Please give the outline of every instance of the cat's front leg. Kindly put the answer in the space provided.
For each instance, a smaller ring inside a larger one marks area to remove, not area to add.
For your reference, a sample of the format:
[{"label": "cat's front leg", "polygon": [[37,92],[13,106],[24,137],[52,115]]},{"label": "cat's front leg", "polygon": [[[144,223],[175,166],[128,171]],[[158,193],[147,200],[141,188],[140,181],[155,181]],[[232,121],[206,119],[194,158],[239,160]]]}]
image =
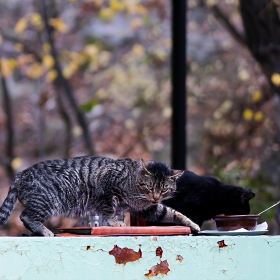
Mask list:
[{"label": "cat's front leg", "polygon": [[118,198],[115,196],[113,196],[112,200],[110,205],[105,205],[108,206],[104,208],[102,212],[104,218],[105,224],[106,222],[109,226],[118,227],[122,227],[127,225],[124,222],[117,220],[116,216],[116,212],[119,202]]},{"label": "cat's front leg", "polygon": [[145,218],[150,221],[152,222],[167,223],[173,223],[178,225],[182,225],[191,227],[192,230],[196,232],[200,231],[200,227],[185,216],[179,212],[169,207],[165,206],[161,204],[158,204],[142,211],[134,213],[138,216]]},{"label": "cat's front leg", "polygon": [[55,235],[41,223],[43,222],[43,221],[48,219],[45,216],[43,219],[42,214],[40,218],[39,217],[38,213],[28,209],[25,209],[22,213],[20,217],[21,220],[26,228],[30,230],[32,233],[39,236],[52,237]]}]

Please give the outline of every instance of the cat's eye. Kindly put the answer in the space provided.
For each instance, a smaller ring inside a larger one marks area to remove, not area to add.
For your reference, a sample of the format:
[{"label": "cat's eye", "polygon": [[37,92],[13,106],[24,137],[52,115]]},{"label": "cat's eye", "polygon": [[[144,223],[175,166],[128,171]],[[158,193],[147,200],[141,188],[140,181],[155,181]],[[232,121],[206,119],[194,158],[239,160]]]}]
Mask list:
[{"label": "cat's eye", "polygon": [[153,186],[149,185],[147,185],[147,188],[150,190],[154,189],[153,188]]},{"label": "cat's eye", "polygon": [[164,192],[168,191],[168,187],[166,186],[162,188],[162,192]]}]

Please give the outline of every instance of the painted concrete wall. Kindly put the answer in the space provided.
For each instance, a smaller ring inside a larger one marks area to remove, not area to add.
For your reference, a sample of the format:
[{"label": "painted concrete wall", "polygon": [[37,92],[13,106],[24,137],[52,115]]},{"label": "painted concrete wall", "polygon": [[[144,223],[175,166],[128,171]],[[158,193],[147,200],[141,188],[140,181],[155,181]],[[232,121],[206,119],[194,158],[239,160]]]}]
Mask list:
[{"label": "painted concrete wall", "polygon": [[198,279],[223,279],[276,280],[280,279],[280,236],[230,237],[229,236],[209,237],[177,236],[163,237],[130,237],[56,237],[52,238],[28,237],[0,237],[0,280],[35,280],[39,279],[54,280],[66,280],[77,279],[86,280],[151,279]]}]

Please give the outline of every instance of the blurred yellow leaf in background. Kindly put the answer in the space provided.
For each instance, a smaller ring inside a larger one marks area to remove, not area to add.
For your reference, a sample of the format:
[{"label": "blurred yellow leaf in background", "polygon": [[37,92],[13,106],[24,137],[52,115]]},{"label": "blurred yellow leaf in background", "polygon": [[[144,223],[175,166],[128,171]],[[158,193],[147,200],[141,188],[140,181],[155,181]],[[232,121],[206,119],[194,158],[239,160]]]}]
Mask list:
[{"label": "blurred yellow leaf in background", "polygon": [[123,5],[120,1],[116,0],[110,0],[110,9],[112,9],[114,11],[119,11],[123,10]]},{"label": "blurred yellow leaf in background", "polygon": [[51,47],[48,43],[44,43],[42,47],[44,52],[45,53],[49,53],[51,49]]},{"label": "blurred yellow leaf in background", "polygon": [[259,111],[255,113],[254,116],[254,120],[259,122],[263,120],[263,113],[260,111]]},{"label": "blurred yellow leaf in background", "polygon": [[35,62],[29,66],[26,72],[27,76],[33,79],[36,79],[42,76],[43,74],[43,68],[41,64],[37,62]]},{"label": "blurred yellow leaf in background", "polygon": [[108,21],[111,20],[114,15],[114,11],[112,9],[108,8],[101,8],[99,14],[100,19],[104,21]]},{"label": "blurred yellow leaf in background", "polygon": [[243,113],[243,118],[247,121],[253,120],[252,119],[253,115],[253,111],[250,109],[245,109]]},{"label": "blurred yellow leaf in background", "polygon": [[78,63],[74,61],[71,61],[63,70],[62,72],[64,77],[67,78],[71,77],[77,70],[79,67]]},{"label": "blurred yellow leaf in background", "polygon": [[8,77],[12,74],[13,70],[13,69],[10,64],[9,59],[3,58],[1,60],[1,73],[5,79],[6,78]]},{"label": "blurred yellow leaf in background", "polygon": [[16,60],[14,58],[9,58],[8,60],[9,66],[13,71],[17,66],[18,65]]},{"label": "blurred yellow leaf in background", "polygon": [[50,83],[54,81],[57,77],[57,71],[53,69],[49,71],[46,76],[46,81]]},{"label": "blurred yellow leaf in background", "polygon": [[53,67],[55,62],[53,57],[51,55],[47,54],[48,55],[44,55],[42,61],[43,64],[46,69],[49,69]]},{"label": "blurred yellow leaf in background", "polygon": [[26,55],[27,54],[22,54],[18,56],[17,61],[20,66],[22,66],[29,63],[34,62],[35,60],[34,56],[32,54]]},{"label": "blurred yellow leaf in background", "polygon": [[134,18],[130,23],[130,27],[133,31],[134,30],[138,28],[143,25],[143,19],[141,18]]},{"label": "blurred yellow leaf in background", "polygon": [[21,167],[23,163],[23,162],[22,158],[18,157],[17,157],[13,159],[11,163],[12,168],[16,170],[17,169]]},{"label": "blurred yellow leaf in background", "polygon": [[61,20],[57,18],[52,18],[50,19],[49,20],[49,25],[50,25],[56,30],[62,33],[64,33],[68,32],[68,26]]},{"label": "blurred yellow leaf in background", "polygon": [[261,99],[262,95],[260,91],[255,91],[252,96],[252,102],[256,103],[257,102]]},{"label": "blurred yellow leaf in background", "polygon": [[271,82],[276,86],[280,86],[280,74],[278,73],[274,73],[271,77]]},{"label": "blurred yellow leaf in background", "polygon": [[31,16],[31,22],[34,26],[38,26],[41,25],[42,21],[41,15],[38,13],[33,13]]},{"label": "blurred yellow leaf in background", "polygon": [[24,48],[23,44],[19,43],[15,43],[14,46],[15,49],[20,52],[23,51]]},{"label": "blurred yellow leaf in background", "polygon": [[19,34],[21,33],[26,29],[27,25],[27,20],[24,16],[23,18],[19,19],[14,28],[15,33]]},{"label": "blurred yellow leaf in background", "polygon": [[87,44],[84,48],[83,52],[88,55],[93,57],[97,55],[99,51],[98,47],[94,44]]},{"label": "blurred yellow leaf in background", "polygon": [[137,4],[135,8],[135,12],[136,12],[141,15],[146,15],[148,12],[147,8],[140,4]]},{"label": "blurred yellow leaf in background", "polygon": [[136,55],[138,56],[142,56],[144,53],[144,49],[142,45],[138,44],[134,44],[132,48],[132,52]]}]

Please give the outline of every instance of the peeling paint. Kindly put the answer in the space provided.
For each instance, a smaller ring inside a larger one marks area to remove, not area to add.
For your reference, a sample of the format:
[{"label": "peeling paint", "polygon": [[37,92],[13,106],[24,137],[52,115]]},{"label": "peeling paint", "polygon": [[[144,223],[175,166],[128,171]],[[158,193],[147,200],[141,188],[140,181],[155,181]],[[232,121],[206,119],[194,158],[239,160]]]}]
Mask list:
[{"label": "peeling paint", "polygon": [[142,257],[142,252],[140,248],[138,252],[135,252],[134,250],[127,248],[121,248],[116,245],[114,245],[114,247],[110,252],[109,250],[109,255],[113,255],[117,264],[124,264],[124,265],[128,262],[132,262],[136,261]]},{"label": "peeling paint", "polygon": [[176,260],[180,262],[181,264],[183,260],[183,257],[180,255],[177,255],[176,258]]},{"label": "peeling paint", "polygon": [[163,261],[162,261],[158,264],[154,266],[150,269],[148,273],[145,274],[145,277],[151,277],[159,275],[157,274],[161,274],[165,275],[170,271],[168,262],[167,261],[167,260]]},{"label": "peeling paint", "polygon": [[[246,280],[279,279],[280,271],[279,261],[280,243],[280,236],[262,236],[157,236],[156,242],[153,236],[138,236],[136,240],[133,236],[97,237],[68,237],[54,238],[48,237],[44,238],[38,237],[0,237],[0,280],[41,280],[45,279],[58,280],[64,279],[71,280],[80,279],[82,274],[83,280],[90,280],[94,279],[103,280],[152,280],[161,279],[176,280],[180,279],[197,280],[220,280],[239,279]],[[136,261],[118,264],[114,256],[108,252],[116,253],[115,245],[121,250],[126,249],[137,255],[140,247],[142,257]],[[165,267],[166,273],[159,273],[165,271],[158,268],[163,266],[162,259],[169,263]],[[156,250],[159,246],[163,251],[162,258],[156,255]],[[227,247],[219,248],[217,241],[223,241]]]},{"label": "peeling paint", "polygon": [[229,246],[225,244],[224,240],[220,240],[222,241],[218,241],[217,243],[219,247],[219,248],[223,248]]},{"label": "peeling paint", "polygon": [[161,247],[157,247],[156,252],[156,256],[160,256],[158,257],[162,258],[163,251]]}]

